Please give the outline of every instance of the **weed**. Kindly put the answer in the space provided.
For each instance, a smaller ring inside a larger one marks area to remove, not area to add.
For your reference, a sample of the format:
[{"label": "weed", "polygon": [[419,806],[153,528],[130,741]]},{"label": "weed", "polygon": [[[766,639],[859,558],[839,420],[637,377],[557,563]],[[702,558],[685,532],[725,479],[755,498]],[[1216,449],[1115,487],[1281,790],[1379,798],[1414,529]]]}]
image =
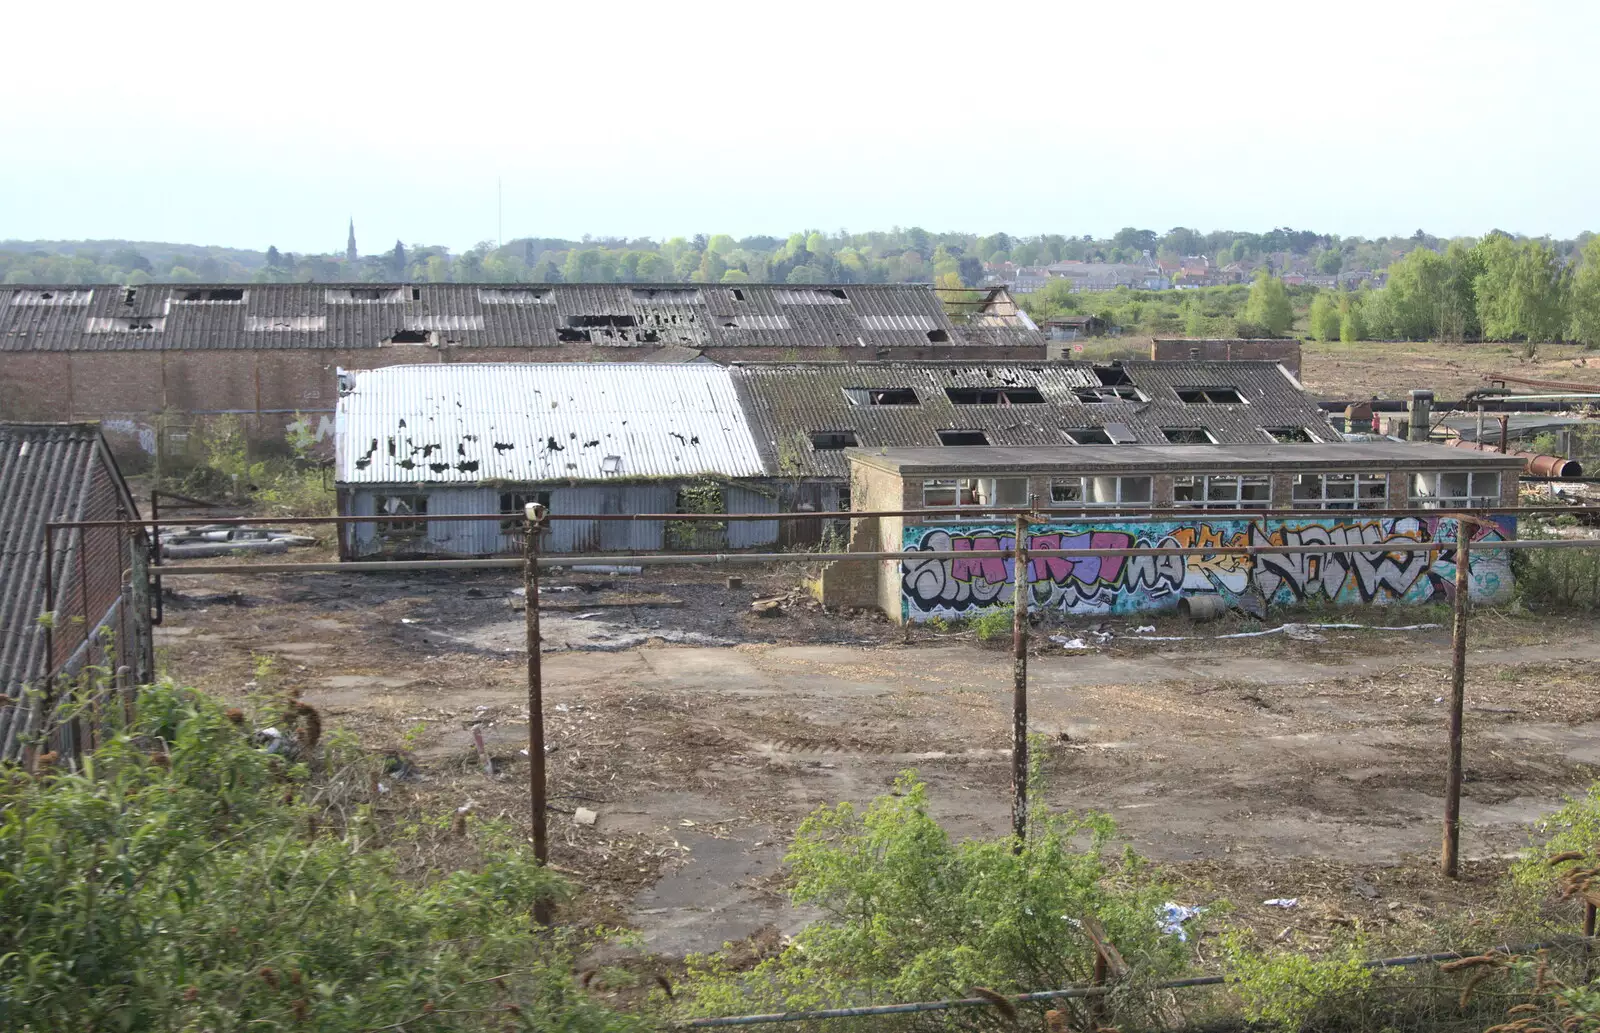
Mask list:
[{"label": "weed", "polygon": [[1011,634],[1014,623],[1014,611],[1011,605],[995,609],[971,619],[969,623],[980,641],[987,641]]}]

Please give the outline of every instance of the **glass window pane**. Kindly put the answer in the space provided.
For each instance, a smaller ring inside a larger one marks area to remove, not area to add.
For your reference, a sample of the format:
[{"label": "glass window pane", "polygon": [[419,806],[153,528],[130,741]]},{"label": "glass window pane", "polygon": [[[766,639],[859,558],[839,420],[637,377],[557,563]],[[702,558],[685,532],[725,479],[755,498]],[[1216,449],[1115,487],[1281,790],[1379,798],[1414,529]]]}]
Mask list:
[{"label": "glass window pane", "polygon": [[1121,502],[1142,503],[1147,503],[1151,501],[1152,481],[1150,477],[1125,477],[1120,479]]},{"label": "glass window pane", "polygon": [[1197,494],[1197,485],[1194,477],[1179,477],[1174,479],[1174,501],[1180,501],[1191,502],[1196,500]]},{"label": "glass window pane", "polygon": [[955,482],[947,480],[926,480],[924,484],[924,505],[928,507],[938,507],[955,506],[957,497]]},{"label": "glass window pane", "polygon": [[1319,500],[1321,496],[1323,477],[1318,474],[1298,474],[1295,478],[1293,489],[1293,499],[1298,500]]},{"label": "glass window pane", "polygon": [[1238,499],[1240,490],[1239,478],[1227,476],[1211,476],[1207,478],[1206,497],[1207,501],[1234,501]]},{"label": "glass window pane", "polygon": [[1051,500],[1055,503],[1070,503],[1081,502],[1083,497],[1083,483],[1081,479],[1075,478],[1064,480],[1053,480],[1051,486]]},{"label": "glass window pane", "polygon": [[1500,472],[1490,472],[1480,471],[1472,474],[1472,495],[1479,497],[1498,497],[1500,493]]},{"label": "glass window pane", "polygon": [[1022,507],[1027,505],[1028,497],[1028,482],[1026,478],[1000,478],[995,481],[995,504],[1004,507]]},{"label": "glass window pane", "polygon": [[1241,486],[1240,495],[1242,500],[1257,502],[1270,502],[1271,484],[1265,480],[1251,483],[1246,483]]}]

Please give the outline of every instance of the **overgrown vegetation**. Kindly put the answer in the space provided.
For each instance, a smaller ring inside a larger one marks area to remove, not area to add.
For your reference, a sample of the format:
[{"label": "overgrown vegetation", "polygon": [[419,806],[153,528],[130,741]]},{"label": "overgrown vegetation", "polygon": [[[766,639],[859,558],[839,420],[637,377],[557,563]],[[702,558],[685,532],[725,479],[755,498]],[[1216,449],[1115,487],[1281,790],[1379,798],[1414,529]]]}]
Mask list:
[{"label": "overgrown vegetation", "polygon": [[[908,772],[862,813],[847,803],[814,812],[800,827],[787,860],[794,871],[794,903],[820,909],[823,915],[774,956],[742,971],[725,955],[689,958],[690,983],[685,1010],[696,1015],[815,1008],[965,996],[976,986],[1000,993],[1085,982],[1095,975],[1097,937],[1114,945],[1129,973],[1122,990],[1094,1009],[1082,1004],[1075,1028],[1089,1029],[1117,1020],[1149,1021],[1156,1005],[1140,987],[1182,970],[1190,953],[1179,937],[1162,934],[1155,918],[1169,891],[1131,850],[1115,858],[1107,853],[1115,826],[1105,815],[1061,815],[1035,807],[1020,850],[1013,839],[955,841],[929,814],[925,786]],[[943,1027],[949,1018],[936,1015],[900,1018],[901,1028]],[[988,1024],[999,1015],[968,1015],[965,1021]]]},{"label": "overgrown vegetation", "polygon": [[177,482],[176,491],[199,498],[249,500],[266,515],[284,518],[332,515],[336,496],[324,482],[323,472],[314,452],[316,441],[302,417],[286,433],[287,456],[257,458],[252,455],[245,429],[237,416],[229,415],[210,420],[199,434],[197,461]]},{"label": "overgrown vegetation", "polygon": [[[1600,609],[1600,546],[1586,548],[1542,548],[1510,550],[1517,601],[1532,610],[1571,609],[1590,611]],[[1519,523],[1518,537],[1522,539],[1555,539],[1548,528],[1531,520]]]},{"label": "overgrown vegetation", "polygon": [[109,736],[82,770],[0,771],[0,1028],[12,1030],[317,1030],[332,1033],[371,1029],[624,1031],[639,1026],[588,1001],[570,975],[569,940],[558,933],[532,931],[529,913],[536,899],[563,894],[563,887],[504,826],[483,822],[455,831],[478,845],[476,866],[420,880],[397,874],[396,851],[410,833],[382,826],[364,794],[370,775],[353,755],[318,753],[315,778],[310,766],[254,746],[240,718],[209,699],[166,684],[143,690],[137,722]]}]

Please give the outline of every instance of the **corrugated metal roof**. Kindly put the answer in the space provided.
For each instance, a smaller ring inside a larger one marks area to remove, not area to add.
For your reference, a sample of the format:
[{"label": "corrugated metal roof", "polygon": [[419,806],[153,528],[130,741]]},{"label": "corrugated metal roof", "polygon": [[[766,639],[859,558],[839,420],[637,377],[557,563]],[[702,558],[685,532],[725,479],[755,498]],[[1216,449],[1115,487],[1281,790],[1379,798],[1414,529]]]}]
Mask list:
[{"label": "corrugated metal roof", "polygon": [[871,466],[908,473],[920,473],[965,470],[1047,470],[1055,466],[1075,470],[1172,470],[1193,469],[1216,470],[1347,469],[1401,466],[1418,469],[1447,468],[1521,467],[1518,457],[1464,450],[1433,444],[1392,442],[1353,443],[1214,445],[1124,445],[1009,447],[982,447],[859,449],[849,451]]},{"label": "corrugated metal roof", "polygon": [[[1303,428],[1324,441],[1336,438],[1323,415],[1275,362],[1127,362],[1108,367],[1079,362],[973,364],[930,362],[735,364],[732,373],[770,468],[784,476],[846,477],[849,467],[841,451],[814,449],[812,432],[851,431],[862,448],[938,446],[940,430],[981,430],[991,445],[1071,445],[1064,431],[1123,424],[1137,443],[1166,444],[1163,427],[1204,428],[1220,444],[1258,444],[1272,441],[1261,428]],[[958,404],[947,395],[946,388],[1000,389],[1034,387],[1045,401],[1038,404]],[[851,404],[849,388],[911,388],[919,398],[916,405]],[[1093,395],[1102,387],[1102,371],[1124,373],[1138,397],[1086,403],[1077,394],[1079,388]],[[1245,400],[1242,404],[1190,404],[1179,399],[1178,387],[1234,387]]]},{"label": "corrugated metal roof", "polygon": [[47,351],[302,348],[356,349],[384,347],[397,331],[435,332],[440,347],[536,348],[587,344],[599,348],[686,346],[700,349],[752,347],[852,349],[847,354],[875,354],[861,349],[940,346],[1044,347],[1039,333],[1003,292],[989,292],[970,314],[950,316],[929,284],[853,284],[799,288],[766,284],[304,284],[182,285],[149,284],[136,287],[101,285],[82,287],[0,286],[0,351]]},{"label": "corrugated metal roof", "polygon": [[705,363],[489,364],[395,365],[344,374],[336,421],[338,479],[344,483],[474,483],[499,480],[519,482],[695,476],[760,477],[765,469],[727,368]]}]

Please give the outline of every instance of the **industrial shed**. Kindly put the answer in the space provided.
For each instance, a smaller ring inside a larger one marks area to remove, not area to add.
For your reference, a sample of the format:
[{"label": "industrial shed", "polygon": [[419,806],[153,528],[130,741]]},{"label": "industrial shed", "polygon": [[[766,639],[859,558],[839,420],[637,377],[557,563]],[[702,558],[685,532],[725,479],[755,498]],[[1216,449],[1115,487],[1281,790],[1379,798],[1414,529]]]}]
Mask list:
[{"label": "industrial shed", "polygon": [[[523,507],[541,501],[553,514],[760,513],[777,511],[778,502],[726,368],[705,364],[571,364],[413,365],[340,373],[336,427],[339,512],[378,519],[346,525],[341,541],[341,556],[486,555],[520,550]],[[555,553],[686,548],[747,548],[773,543],[777,537],[776,521],[735,521],[693,525],[658,521],[552,520],[540,548]],[[505,520],[406,522],[380,519],[386,516],[504,513]]]},{"label": "industrial shed", "polygon": [[143,537],[114,528],[59,530],[46,545],[46,525],[50,522],[130,519],[139,512],[98,427],[93,424],[0,424],[0,761],[14,761],[47,746],[65,757],[78,754],[89,731],[76,724],[57,729],[52,718],[73,688],[68,682],[89,667],[129,668],[130,681],[148,680],[154,667],[147,613],[136,613],[123,571],[139,567],[133,550],[146,548]]}]

